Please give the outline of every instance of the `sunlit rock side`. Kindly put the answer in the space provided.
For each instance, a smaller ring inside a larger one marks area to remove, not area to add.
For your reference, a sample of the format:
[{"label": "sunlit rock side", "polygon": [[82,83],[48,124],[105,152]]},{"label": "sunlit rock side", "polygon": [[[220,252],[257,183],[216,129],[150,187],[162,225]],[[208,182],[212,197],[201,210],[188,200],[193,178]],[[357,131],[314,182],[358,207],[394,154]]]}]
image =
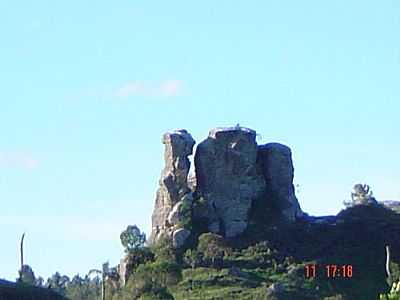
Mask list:
[{"label": "sunlit rock side", "polygon": [[171,220],[178,221],[179,216],[170,216],[171,211],[178,212],[176,207],[174,211],[174,206],[178,204],[185,197],[192,193],[188,186],[187,179],[190,167],[190,163],[188,156],[192,154],[195,141],[187,131],[182,129],[167,133],[163,135],[162,141],[165,146],[164,158],[165,160],[165,166],[162,172],[156,197],[155,205],[152,217],[152,230],[149,242],[150,244],[157,240],[163,234],[172,237],[177,224],[171,223]]},{"label": "sunlit rock side", "polygon": [[[194,160],[195,164],[195,173],[189,176],[190,163],[188,156],[192,154],[194,141],[190,134],[185,130],[179,130],[165,134],[162,141],[165,145],[165,167],[161,175],[160,184],[156,197],[155,205],[152,217],[152,231],[149,243],[153,243],[163,235],[170,237],[175,245],[183,245],[185,240],[190,236],[190,231],[181,229],[182,219],[180,211],[183,203],[187,202],[185,207],[192,207],[192,215],[196,220],[201,220],[210,232],[218,233],[230,238],[238,236],[247,229],[249,222],[250,210],[257,199],[262,201],[266,207],[273,206],[289,221],[293,221],[303,214],[294,192],[293,181],[294,172],[290,148],[282,144],[274,143],[259,146],[256,142],[256,132],[251,129],[238,126],[214,128],[210,131],[208,137],[197,146]],[[201,201],[203,205],[192,205],[193,201]]]},{"label": "sunlit rock side", "polygon": [[256,131],[247,128],[237,127],[231,127],[227,128],[217,128],[210,131],[208,138],[198,145],[195,155],[195,168],[197,184],[197,191],[206,201],[208,205],[209,230],[216,233],[221,233],[227,237],[234,237],[242,233],[247,228],[249,212],[252,204],[252,200],[265,189],[265,182],[261,174],[257,173],[256,166],[257,154]]}]

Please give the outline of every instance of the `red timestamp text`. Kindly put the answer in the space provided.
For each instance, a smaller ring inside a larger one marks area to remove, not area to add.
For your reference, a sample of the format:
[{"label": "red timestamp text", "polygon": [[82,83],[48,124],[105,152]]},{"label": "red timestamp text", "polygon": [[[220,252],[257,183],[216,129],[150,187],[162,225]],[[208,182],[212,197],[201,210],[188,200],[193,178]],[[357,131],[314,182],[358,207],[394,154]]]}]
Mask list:
[{"label": "red timestamp text", "polygon": [[352,278],[353,276],[353,265],[349,264],[342,265],[334,264],[321,265],[311,264],[307,264],[304,268],[304,274],[306,278],[314,278],[318,276],[322,275],[328,278]]}]

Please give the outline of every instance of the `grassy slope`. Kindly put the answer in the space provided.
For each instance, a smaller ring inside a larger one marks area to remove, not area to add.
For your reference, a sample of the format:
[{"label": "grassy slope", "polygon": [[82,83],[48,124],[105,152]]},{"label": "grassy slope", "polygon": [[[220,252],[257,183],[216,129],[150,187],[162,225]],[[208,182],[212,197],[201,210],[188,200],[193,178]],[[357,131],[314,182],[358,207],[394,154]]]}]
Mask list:
[{"label": "grassy slope", "polygon": [[[212,268],[196,268],[193,272],[189,269],[184,270],[184,280],[170,290],[176,299],[266,299],[265,293],[268,286],[273,283],[280,283],[284,285],[286,292],[286,299],[322,299],[342,294],[344,299],[361,299],[366,300],[375,299],[379,293],[385,292],[388,288],[384,266],[385,262],[385,255],[384,246],[388,244],[395,249],[399,249],[398,237],[400,226],[400,217],[394,213],[380,208],[356,207],[342,212],[339,216],[344,220],[335,226],[314,225],[296,226],[281,225],[272,227],[267,224],[261,231],[258,224],[253,232],[249,229],[248,236],[243,236],[240,240],[232,241],[232,245],[243,250],[233,258],[228,259],[228,264],[240,267],[247,275],[245,277],[229,275],[227,266],[219,270]],[[269,258],[275,261],[274,266],[263,264],[268,258],[265,253],[255,253],[248,255],[248,246],[262,240],[268,240],[279,251]],[[326,278],[325,269],[326,264],[353,265],[353,278]],[[319,266],[317,279],[305,279],[303,264],[308,261],[313,261]],[[297,263],[297,271],[289,275],[290,268],[295,268],[296,262],[286,266],[282,263],[284,256],[294,256]],[[394,257],[398,263],[400,257]]]}]

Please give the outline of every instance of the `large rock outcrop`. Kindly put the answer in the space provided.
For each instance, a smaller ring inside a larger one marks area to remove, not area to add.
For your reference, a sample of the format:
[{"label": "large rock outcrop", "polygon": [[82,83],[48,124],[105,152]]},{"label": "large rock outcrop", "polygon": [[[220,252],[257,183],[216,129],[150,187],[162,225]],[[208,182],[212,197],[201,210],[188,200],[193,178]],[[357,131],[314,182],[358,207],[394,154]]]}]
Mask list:
[{"label": "large rock outcrop", "polygon": [[252,200],[260,194],[265,188],[265,182],[262,176],[257,173],[256,163],[257,159],[257,153],[256,132],[250,129],[238,127],[231,128],[218,128],[210,131],[208,138],[198,145],[195,156],[195,167],[197,183],[197,190],[207,202],[208,206],[209,226],[209,230],[216,233],[221,233],[228,237],[234,237],[241,233],[247,228],[249,212],[252,204]]},{"label": "large rock outcrop", "polygon": [[[162,172],[156,197],[155,205],[152,217],[152,231],[149,243],[156,241],[162,235],[173,236],[173,232],[178,229],[176,224],[179,220],[179,216],[176,216],[178,208],[174,206],[179,206],[181,200],[190,199],[192,191],[189,189],[187,179],[190,167],[190,162],[188,158],[192,153],[195,142],[191,135],[185,130],[175,130],[177,131],[167,133],[163,135],[162,141],[165,146],[165,151],[164,155],[165,163],[165,167]],[[171,213],[175,215],[170,216]]]},{"label": "large rock outcrop", "polygon": [[266,207],[273,206],[290,222],[303,215],[294,192],[293,181],[294,172],[290,149],[286,146],[275,143],[258,146],[256,142],[256,132],[252,129],[236,126],[210,130],[208,138],[198,145],[195,155],[195,175],[188,176],[190,165],[188,157],[191,153],[195,142],[189,133],[185,130],[180,130],[165,134],[162,139],[165,146],[165,167],[162,173],[154,210],[152,218],[152,232],[149,243],[155,242],[161,235],[168,235],[177,247],[182,246],[190,235],[190,231],[182,228],[182,220],[181,208],[190,209],[192,217],[206,224],[209,231],[221,234],[229,238],[238,236],[248,228],[250,212],[255,201],[262,201]]}]

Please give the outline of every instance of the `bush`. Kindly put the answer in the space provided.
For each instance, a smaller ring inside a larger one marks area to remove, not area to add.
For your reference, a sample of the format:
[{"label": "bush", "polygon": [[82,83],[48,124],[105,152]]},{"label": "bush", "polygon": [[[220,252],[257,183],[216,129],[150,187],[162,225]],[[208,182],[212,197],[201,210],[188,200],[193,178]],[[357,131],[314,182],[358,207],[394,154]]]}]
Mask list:
[{"label": "bush", "polygon": [[180,220],[178,224],[179,229],[180,228],[184,228],[190,230],[191,232],[193,228],[192,219],[192,203],[191,201],[187,199],[183,199],[181,205],[179,206],[179,210]]},{"label": "bush", "polygon": [[139,299],[140,300],[174,300],[174,298],[169,292],[167,288],[164,287],[148,293],[144,293]]},{"label": "bush", "polygon": [[[130,277],[127,284],[124,289],[126,294],[130,295],[135,299],[174,299],[172,298],[167,298],[171,295],[166,290],[166,286],[176,285],[182,278],[182,274],[180,266],[174,262],[168,261],[157,261],[139,265],[136,270]],[[153,298],[149,298],[147,297],[153,296]]]},{"label": "bush", "polygon": [[130,250],[128,254],[129,268],[133,270],[134,269],[136,269],[139,265],[154,261],[155,257],[154,253],[147,247],[142,247],[144,248],[139,248]]},{"label": "bush", "polygon": [[223,259],[224,254],[226,250],[222,236],[212,233],[205,233],[199,236],[198,251],[200,251],[205,259],[211,259],[212,265],[215,266],[216,261],[219,261]]},{"label": "bush", "polygon": [[176,262],[176,250],[173,246],[172,241],[169,237],[163,236],[153,245],[151,249],[155,256],[156,261],[157,260],[163,260]]}]

